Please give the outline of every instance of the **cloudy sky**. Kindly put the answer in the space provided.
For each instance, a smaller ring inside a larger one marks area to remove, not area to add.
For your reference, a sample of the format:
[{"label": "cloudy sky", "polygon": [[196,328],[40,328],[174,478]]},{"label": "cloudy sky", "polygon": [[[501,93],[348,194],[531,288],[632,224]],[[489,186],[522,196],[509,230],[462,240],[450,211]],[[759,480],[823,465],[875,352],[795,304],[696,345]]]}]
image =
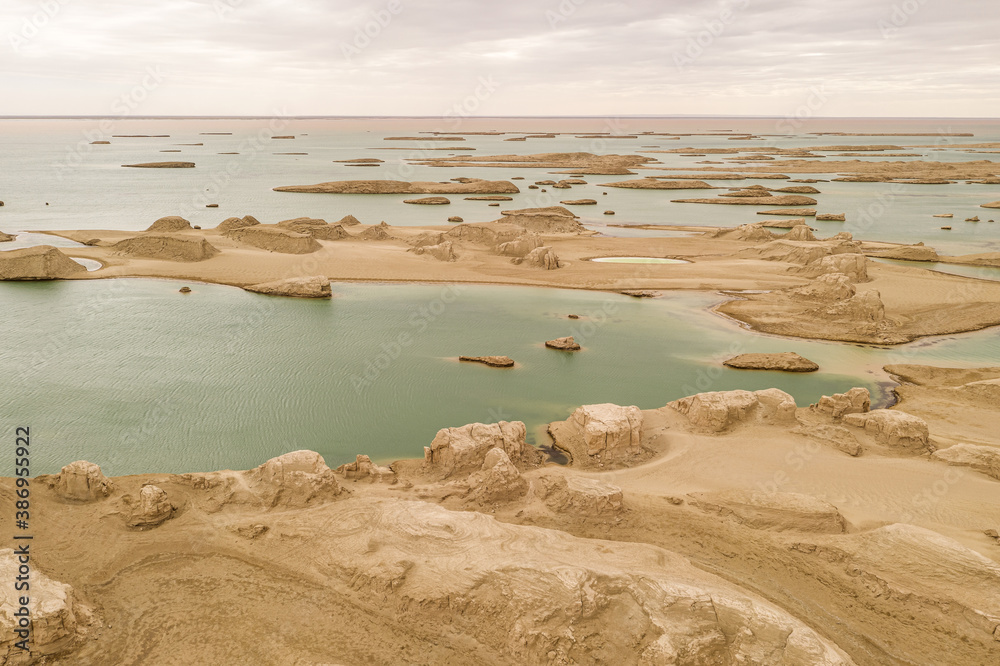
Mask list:
[{"label": "cloudy sky", "polygon": [[995,117],[1000,106],[1000,43],[995,0],[509,0],[494,1],[384,0],[349,2],[314,0],[3,0],[0,4],[0,115],[383,115],[443,115],[457,106],[474,115],[555,115],[700,114],[788,116],[808,103],[825,116]]}]

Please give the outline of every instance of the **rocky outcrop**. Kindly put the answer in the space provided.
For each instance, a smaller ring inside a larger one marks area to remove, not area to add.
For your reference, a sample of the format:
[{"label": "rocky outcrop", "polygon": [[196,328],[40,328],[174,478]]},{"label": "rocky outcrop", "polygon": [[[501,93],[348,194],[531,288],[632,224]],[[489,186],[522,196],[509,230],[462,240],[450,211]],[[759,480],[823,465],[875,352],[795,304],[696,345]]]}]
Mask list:
[{"label": "rocky outcrop", "polygon": [[269,295],[302,298],[332,298],[332,293],[330,281],[326,276],[305,277],[291,278],[243,287],[246,291]]},{"label": "rocky outcrop", "polygon": [[277,226],[298,233],[310,236],[318,240],[335,241],[350,237],[350,235],[340,224],[334,225],[329,225],[325,220],[302,217],[279,222]]},{"label": "rocky outcrop", "polygon": [[460,356],[458,361],[465,362],[470,362],[483,364],[491,367],[506,368],[514,367],[515,363],[513,359],[507,356]]},{"label": "rocky outcrop", "polygon": [[596,205],[597,201],[593,199],[578,199],[574,200],[568,200],[559,202],[564,205]]},{"label": "rocky outcrop", "polygon": [[840,426],[823,424],[819,425],[803,426],[795,429],[794,432],[819,441],[826,445],[843,452],[853,457],[857,457],[863,453],[863,448],[856,436],[848,429]]},{"label": "rocky outcrop", "polygon": [[558,257],[552,247],[544,246],[535,249],[524,256],[523,260],[513,259],[518,263],[523,263],[528,266],[548,270],[554,270],[559,268],[560,266]]},{"label": "rocky outcrop", "polygon": [[989,446],[983,446],[967,444],[956,444],[946,448],[940,449],[932,453],[932,458],[945,462],[951,465],[968,467],[1000,481],[1000,448]]},{"label": "rocky outcrop", "polygon": [[879,291],[871,289],[864,292],[857,293],[849,299],[838,302],[822,311],[825,315],[838,319],[850,321],[855,325],[855,329],[861,331],[875,331],[879,330],[888,323],[885,316],[885,310]]},{"label": "rocky outcrop", "polygon": [[482,467],[490,450],[496,448],[502,450],[512,461],[519,462],[524,460],[528,446],[526,442],[526,428],[523,422],[501,422],[492,424],[473,423],[460,427],[440,429],[430,446],[424,448],[425,466],[431,471],[444,477],[471,472]]},{"label": "rocky outcrop", "polygon": [[815,217],[817,213],[816,209],[808,208],[796,208],[794,209],[781,209],[762,211],[757,212],[758,215],[783,215],[799,217]]},{"label": "rocky outcrop", "polygon": [[493,504],[510,502],[524,496],[528,489],[528,483],[522,476],[520,472],[509,456],[507,452],[500,448],[492,448],[486,453],[481,470],[471,475],[468,482],[473,494],[473,499],[480,504]]},{"label": "rocky outcrop", "polygon": [[138,502],[132,508],[131,514],[128,519],[128,525],[133,528],[144,529],[156,527],[172,517],[176,508],[171,504],[165,491],[154,485],[146,485],[141,488]]},{"label": "rocky outcrop", "polygon": [[824,257],[832,254],[831,248],[824,244],[800,241],[794,241],[779,239],[757,246],[743,249],[737,253],[737,257],[787,262],[804,266],[819,261]]},{"label": "rocky outcrop", "polygon": [[69,257],[60,250],[52,246],[44,245],[0,252],[0,280],[44,280],[68,278],[78,274],[88,272],[86,268]]},{"label": "rocky outcrop", "polygon": [[90,502],[104,499],[110,495],[114,489],[112,482],[104,476],[99,465],[85,461],[77,461],[63,467],[58,475],[47,479],[56,494],[64,499],[77,502]]},{"label": "rocky outcrop", "polygon": [[869,281],[867,266],[868,261],[864,254],[848,253],[842,253],[822,257],[816,264],[809,267],[819,274],[840,274],[845,275],[856,283],[860,283]]},{"label": "rocky outcrop", "polygon": [[981,207],[989,209],[1000,209],[1000,201],[994,201],[996,202],[991,202],[986,204],[982,204]]},{"label": "rocky outcrop", "polygon": [[734,228],[721,228],[707,234],[711,237],[720,239],[750,242],[767,242],[775,239],[775,234],[764,227],[764,223],[747,223]]},{"label": "rocky outcrop", "polygon": [[553,206],[549,207],[501,211],[502,218],[498,221],[519,226],[529,231],[541,234],[551,234],[560,233],[577,234],[583,232],[585,228],[574,213],[561,206]]},{"label": "rocky outcrop", "polygon": [[394,239],[390,232],[390,227],[386,222],[382,221],[380,224],[371,226],[357,235],[357,238],[365,240],[381,241]]},{"label": "rocky outcrop", "polygon": [[249,489],[268,506],[298,507],[320,503],[334,499],[340,494],[341,490],[333,472],[326,464],[322,456],[315,452],[301,449],[269,460],[257,468],[241,473]]},{"label": "rocky outcrop", "polygon": [[843,417],[843,422],[848,425],[862,428],[868,433],[874,436],[879,443],[890,447],[922,451],[932,449],[929,440],[929,429],[925,420],[907,413],[895,410],[882,409],[866,413],[854,414],[849,414]]},{"label": "rocky outcrop", "polygon": [[9,242],[15,240],[16,235],[7,234],[3,232],[0,232],[0,242]]},{"label": "rocky outcrop", "polygon": [[520,192],[519,188],[511,182],[468,179],[464,182],[410,182],[387,180],[358,180],[327,182],[314,185],[276,187],[273,191],[286,192],[352,194],[515,194]]},{"label": "rocky outcrop", "polygon": [[247,245],[272,252],[291,254],[306,254],[318,251],[323,247],[308,234],[299,233],[275,226],[263,225],[252,226],[228,231],[222,235]]},{"label": "rocky outcrop", "polygon": [[846,221],[846,214],[819,214],[815,217],[817,221],[836,221],[841,222]]},{"label": "rocky outcrop", "polygon": [[935,249],[920,243],[916,245],[900,245],[884,249],[870,250],[866,250],[866,255],[881,258],[902,260],[935,262],[939,260],[939,256]]},{"label": "rocky outcrop", "polygon": [[218,225],[217,230],[223,232],[241,228],[259,225],[260,223],[255,217],[247,215],[242,218],[234,217],[228,218]]},{"label": "rocky outcrop", "polygon": [[359,225],[362,223],[354,216],[350,214],[342,218],[338,223],[340,225],[345,227],[350,226],[354,226]]},{"label": "rocky outcrop", "polygon": [[835,506],[807,495],[793,493],[740,490],[736,489],[709,493],[692,493],[688,495],[691,504],[700,510],[719,515],[751,528],[761,530],[810,532],[840,534],[846,532],[846,521]]},{"label": "rocky outcrop", "polygon": [[205,261],[219,255],[220,251],[203,238],[193,238],[188,236],[163,234],[149,235],[145,234],[120,241],[111,246],[111,250],[116,254],[126,256],[180,262],[196,262]]},{"label": "rocky outcrop", "polygon": [[797,226],[806,225],[806,221],[804,217],[775,220],[769,220],[758,223],[757,224],[767,227],[774,228],[782,228],[791,229]]},{"label": "rocky outcrop", "polygon": [[403,203],[421,205],[447,205],[452,202],[446,197],[424,197],[426,198],[404,200]]},{"label": "rocky outcrop", "polygon": [[621,512],[623,508],[623,493],[619,487],[598,479],[574,476],[567,477],[546,475],[539,477],[539,496],[551,510],[561,513],[575,514],[580,516],[595,517],[613,515]]},{"label": "rocky outcrop", "polygon": [[842,301],[852,298],[856,293],[856,288],[848,276],[836,273],[829,273],[818,276],[807,285],[788,290],[789,294],[796,297],[828,303]]},{"label": "rocky outcrop", "polygon": [[545,345],[547,348],[568,351],[580,351],[582,348],[575,340],[573,336],[569,336],[546,341]]},{"label": "rocky outcrop", "polygon": [[789,372],[813,372],[819,370],[819,365],[793,352],[783,353],[752,353],[742,354],[724,361],[725,366],[738,369],[769,370]]},{"label": "rocky outcrop", "polygon": [[[78,601],[71,585],[50,579],[32,558],[30,568],[30,587],[18,593],[14,588],[14,583],[23,572],[24,563],[14,549],[0,549],[0,578],[10,582],[9,590],[0,595],[0,663],[13,665],[43,663],[77,647],[86,636],[88,625],[93,622],[91,611]],[[27,618],[21,613],[20,598],[27,598]],[[15,645],[22,641],[30,646],[30,653]],[[34,548],[28,547],[33,554]]]},{"label": "rocky outcrop", "polygon": [[621,406],[608,403],[580,406],[560,428],[554,429],[550,426],[550,433],[554,435],[558,447],[575,455],[580,452],[605,460],[623,460],[637,456],[643,452],[641,435],[643,422],[642,412],[635,406]]},{"label": "rocky outcrop", "polygon": [[414,247],[410,251],[418,255],[428,255],[440,261],[449,262],[453,262],[457,259],[452,241],[445,241],[435,245],[425,245]]},{"label": "rocky outcrop", "polygon": [[544,245],[544,241],[539,235],[532,233],[526,233],[524,236],[516,240],[501,243],[495,247],[498,255],[519,258],[525,257],[534,250]]},{"label": "rocky outcrop", "polygon": [[817,239],[809,226],[804,224],[792,227],[790,231],[785,234],[782,238],[783,240],[794,241],[816,241]]},{"label": "rocky outcrop", "polygon": [[737,425],[758,421],[785,424],[796,422],[795,416],[796,404],[792,396],[778,389],[768,389],[754,392],[742,390],[702,393],[672,402],[666,405],[686,416],[691,423],[698,428],[714,432],[723,432]]},{"label": "rocky outcrop", "polygon": [[461,224],[449,230],[446,235],[450,238],[497,248],[506,243],[524,239],[529,235],[524,227],[510,223],[505,220],[499,220],[494,222],[480,223],[467,223]]},{"label": "rocky outcrop", "polygon": [[350,480],[368,479],[374,482],[390,482],[395,481],[395,473],[390,467],[378,465],[371,461],[370,457],[366,455],[357,455],[355,462],[342,465],[336,469],[337,473]]},{"label": "rocky outcrop", "polygon": [[849,414],[863,414],[869,412],[871,403],[869,390],[865,388],[855,387],[844,393],[831,396],[822,396],[819,402],[811,407],[817,411],[830,415],[833,419],[838,420]]},{"label": "rocky outcrop", "polygon": [[192,229],[190,222],[182,217],[176,216],[167,216],[157,220],[145,231],[152,232],[174,232],[188,230]]}]

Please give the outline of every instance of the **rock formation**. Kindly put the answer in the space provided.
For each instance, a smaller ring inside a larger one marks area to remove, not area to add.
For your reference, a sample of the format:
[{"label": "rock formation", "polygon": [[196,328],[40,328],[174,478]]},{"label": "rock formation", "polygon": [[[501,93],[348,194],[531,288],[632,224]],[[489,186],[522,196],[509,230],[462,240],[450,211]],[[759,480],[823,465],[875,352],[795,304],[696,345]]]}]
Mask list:
[{"label": "rock formation", "polygon": [[408,204],[429,205],[447,205],[452,202],[446,197],[425,197],[418,199],[407,199],[402,202]]},{"label": "rock formation", "polygon": [[376,241],[393,240],[394,238],[389,232],[390,227],[386,222],[382,221],[380,224],[371,226],[360,233],[357,237],[364,240],[372,240]]},{"label": "rock formation", "polygon": [[866,413],[850,414],[843,417],[843,422],[848,425],[862,428],[867,432],[873,435],[879,443],[890,447],[917,450],[933,450],[929,441],[929,432],[927,423],[918,417],[896,410],[881,409]]},{"label": "rock formation", "polygon": [[574,476],[546,476],[539,477],[539,495],[550,509],[557,512],[589,517],[599,517],[618,514],[623,510],[623,493],[619,487],[598,479]]},{"label": "rock formation", "polygon": [[415,254],[420,255],[428,255],[440,261],[449,262],[454,262],[457,258],[454,251],[453,243],[450,241],[445,241],[438,244],[432,245],[424,245],[415,247],[410,250]]},{"label": "rock formation", "polygon": [[91,502],[106,498],[115,490],[112,483],[102,472],[98,465],[85,461],[76,461],[62,468],[60,474],[47,478],[55,493],[64,499],[79,502]]},{"label": "rock formation", "polygon": [[318,240],[334,241],[351,237],[341,224],[331,225],[324,220],[304,217],[281,221],[276,226],[298,233],[310,236]]},{"label": "rock formation", "polygon": [[946,462],[951,465],[968,467],[1000,481],[1000,448],[989,446],[984,446],[968,444],[954,444],[954,445],[932,452],[932,458]]},{"label": "rock formation", "polygon": [[[26,587],[19,593],[15,592],[14,583],[23,572],[23,562],[13,549],[0,549],[0,578],[10,582],[9,589],[0,594],[0,664],[19,664],[50,663],[49,660],[74,649],[85,639],[88,627],[93,621],[91,610],[79,602],[71,586],[51,579],[32,560],[30,574],[30,588]],[[27,630],[21,623],[20,598],[29,599],[27,607],[29,616],[24,618],[29,624]],[[25,651],[15,644],[26,639],[30,652]]]},{"label": "rock formation", "polygon": [[846,214],[820,214],[816,216],[817,221],[837,221],[841,222],[846,221]]},{"label": "rock formation", "polygon": [[[718,198],[712,199],[705,198],[672,200],[673,203],[690,203],[736,205],[766,205],[789,206],[807,206],[816,204],[817,200],[801,195],[788,195],[746,196],[732,196],[722,195]],[[772,210],[766,214],[775,214]],[[802,216],[803,213],[796,213]]]},{"label": "rock formation", "polygon": [[560,267],[558,256],[554,252],[553,248],[547,246],[543,246],[530,251],[520,262],[516,257],[513,261],[520,263],[522,260],[524,264],[535,268],[539,268],[547,270],[554,270]]},{"label": "rock formation", "polygon": [[386,482],[395,480],[395,473],[390,467],[378,465],[372,462],[369,456],[358,454],[356,458],[355,462],[342,465],[336,469],[336,472],[343,475],[350,480],[368,479],[374,482]]},{"label": "rock formation", "polygon": [[580,351],[582,348],[575,340],[573,336],[569,336],[546,341],[545,346],[548,348],[566,351]]},{"label": "rock formation", "polygon": [[189,230],[192,228],[189,221],[179,216],[166,216],[155,221],[146,231],[151,232],[173,232]]},{"label": "rock formation", "polygon": [[431,471],[443,477],[470,472],[482,468],[488,452],[492,449],[498,448],[506,454],[511,461],[522,462],[527,454],[526,429],[524,422],[501,422],[492,424],[473,423],[460,427],[440,429],[429,447],[424,447],[424,464]]},{"label": "rock formation", "polygon": [[712,185],[700,180],[666,180],[651,178],[640,179],[597,184],[601,187],[608,187],[630,189],[678,190],[685,189],[714,189]]},{"label": "rock formation", "polygon": [[692,505],[704,511],[717,514],[756,530],[790,531],[840,534],[846,532],[846,521],[835,506],[807,495],[791,493],[737,490],[708,493],[693,493],[688,496]]},{"label": "rock formation", "polygon": [[505,368],[514,367],[515,363],[514,360],[506,356],[460,356],[458,361],[465,362],[471,362],[483,364],[492,367]]},{"label": "rock formation", "polygon": [[305,254],[315,252],[322,249],[321,245],[308,234],[299,233],[275,226],[265,225],[256,225],[228,231],[222,235],[244,244],[273,252],[292,254]]},{"label": "rock formation", "polygon": [[338,224],[345,227],[350,226],[354,226],[362,224],[355,216],[349,214],[341,219]]},{"label": "rock formation", "polygon": [[480,504],[491,504],[511,502],[525,495],[528,489],[528,483],[524,478],[505,450],[498,448],[492,448],[485,455],[481,470],[470,475],[468,483],[476,502]]},{"label": "rock formation", "polygon": [[768,389],[754,392],[742,390],[702,393],[672,402],[666,405],[686,416],[695,427],[714,432],[722,432],[740,424],[756,421],[772,423],[795,423],[796,404],[792,396],[778,389]]},{"label": "rock formation", "polygon": [[122,165],[123,167],[134,168],[194,168],[196,165],[192,162],[187,162],[169,161],[165,162],[143,163]]},{"label": "rock formation", "polygon": [[520,192],[519,188],[511,182],[470,179],[466,183],[450,182],[446,183],[428,182],[410,182],[386,180],[360,180],[327,182],[314,185],[276,187],[274,191],[285,192],[356,194],[515,194]]},{"label": "rock formation", "polygon": [[248,487],[268,506],[298,507],[317,504],[334,499],[340,494],[341,490],[333,472],[318,453],[306,450],[300,450],[270,459],[259,467],[242,473]]},{"label": "rock formation", "polygon": [[819,369],[819,365],[793,352],[783,353],[752,353],[742,354],[724,361],[725,366],[738,369],[771,370],[789,372],[812,372]]},{"label": "rock formation", "polygon": [[246,291],[269,295],[303,298],[332,298],[332,293],[330,281],[326,276],[305,277],[291,278],[243,287]]},{"label": "rock formation", "polygon": [[52,246],[44,245],[0,252],[0,280],[44,280],[68,278],[81,273],[87,273],[86,268],[66,255],[60,250]]},{"label": "rock formation", "polygon": [[0,232],[0,242],[9,242],[15,240],[16,235],[7,234],[3,232]]},{"label": "rock formation", "polygon": [[844,393],[831,396],[822,396],[819,402],[811,407],[822,413],[829,414],[833,419],[838,420],[849,414],[863,414],[869,412],[871,401],[868,389],[856,387]]},{"label": "rock formation", "polygon": [[132,508],[132,512],[128,520],[128,525],[135,528],[144,529],[155,527],[161,524],[173,516],[175,508],[170,502],[166,493],[160,488],[154,485],[146,485],[141,488],[139,500]]},{"label": "rock formation", "polygon": [[198,262],[210,259],[218,255],[220,251],[203,238],[194,238],[189,236],[164,234],[149,235],[145,234],[117,242],[110,247],[114,253],[125,256],[181,262]]}]

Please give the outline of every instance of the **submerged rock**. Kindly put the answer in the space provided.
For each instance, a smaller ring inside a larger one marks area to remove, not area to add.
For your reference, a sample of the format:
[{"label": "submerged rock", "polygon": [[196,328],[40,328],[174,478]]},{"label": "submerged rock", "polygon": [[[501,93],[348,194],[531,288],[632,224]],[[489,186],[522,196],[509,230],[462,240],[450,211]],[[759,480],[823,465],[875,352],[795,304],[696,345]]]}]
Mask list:
[{"label": "submerged rock", "polygon": [[480,363],[492,367],[507,368],[515,366],[515,361],[509,357],[505,356],[460,356],[459,360],[463,362],[469,362]]},{"label": "submerged rock", "polygon": [[545,346],[548,348],[567,351],[580,351],[582,348],[575,340],[573,336],[569,336],[546,341]]}]

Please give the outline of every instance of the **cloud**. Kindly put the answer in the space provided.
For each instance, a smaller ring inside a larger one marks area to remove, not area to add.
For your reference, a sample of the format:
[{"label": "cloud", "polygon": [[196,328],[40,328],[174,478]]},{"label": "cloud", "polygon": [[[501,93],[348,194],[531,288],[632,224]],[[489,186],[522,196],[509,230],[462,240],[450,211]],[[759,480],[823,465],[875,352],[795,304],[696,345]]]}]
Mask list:
[{"label": "cloud", "polygon": [[279,108],[302,115],[436,115],[472,93],[484,77],[501,84],[477,112],[484,115],[704,114],[788,114],[819,84],[830,98],[822,113],[830,115],[922,115],[993,116],[999,96],[1000,47],[992,34],[990,0],[803,1],[765,0],[678,1],[516,0],[489,4],[407,0],[331,3],[324,0],[181,0],[167,3],[103,0],[8,0],[0,8],[0,35],[6,35],[0,57],[5,114],[106,114],[113,99],[142,80],[147,67],[160,67],[166,80],[143,104],[142,114],[267,114]]}]

